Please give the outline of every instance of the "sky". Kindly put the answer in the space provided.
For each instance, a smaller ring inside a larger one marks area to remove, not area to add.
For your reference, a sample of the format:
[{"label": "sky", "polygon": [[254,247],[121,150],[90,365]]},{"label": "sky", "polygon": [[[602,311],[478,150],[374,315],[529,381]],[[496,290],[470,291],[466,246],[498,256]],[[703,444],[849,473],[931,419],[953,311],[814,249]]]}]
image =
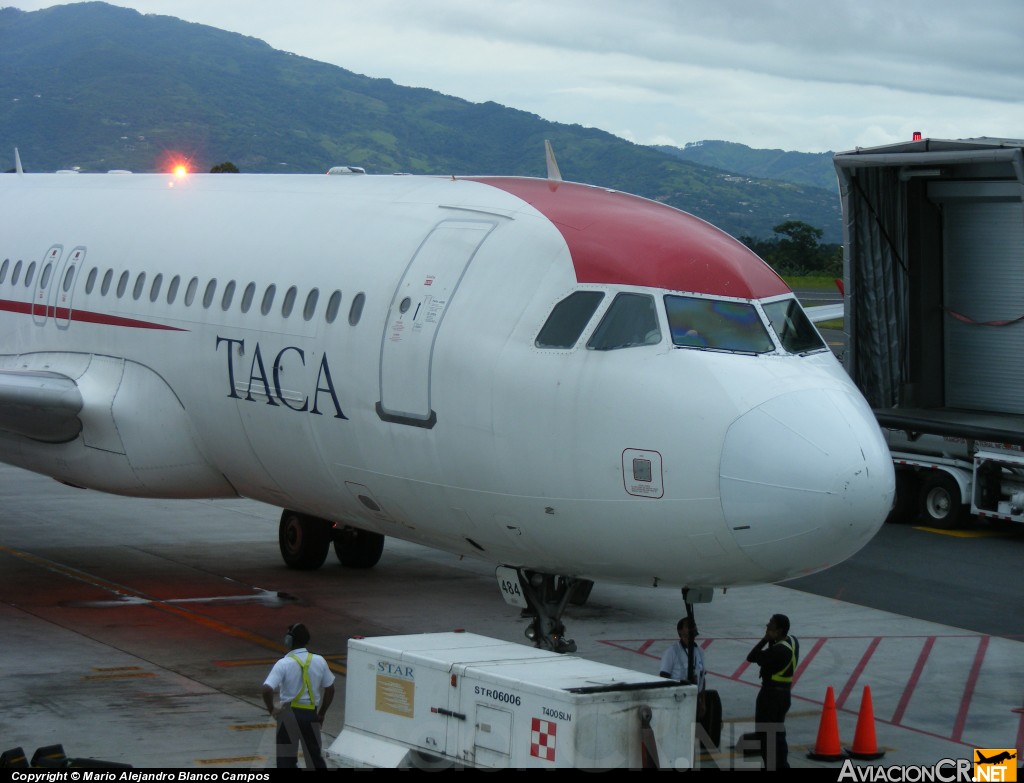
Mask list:
[{"label": "sky", "polygon": [[[758,148],[814,152],[837,151],[906,141],[918,130],[927,138],[1024,137],[1024,0],[695,0],[116,0],[112,4],[187,20],[258,38],[277,48],[406,86],[423,87],[474,102],[492,101],[554,121],[598,128],[640,144],[683,145],[712,138]],[[1,0],[28,12],[59,3]]]}]

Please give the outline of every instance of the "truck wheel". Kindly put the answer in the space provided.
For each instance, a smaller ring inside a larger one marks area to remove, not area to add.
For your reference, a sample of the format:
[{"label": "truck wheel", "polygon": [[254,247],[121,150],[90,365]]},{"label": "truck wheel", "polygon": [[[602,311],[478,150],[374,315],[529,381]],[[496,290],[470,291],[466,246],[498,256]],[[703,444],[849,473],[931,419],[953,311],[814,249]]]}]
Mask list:
[{"label": "truck wheel", "polygon": [[966,506],[961,503],[961,495],[958,483],[951,475],[941,470],[937,470],[923,482],[919,497],[919,506],[922,519],[926,525],[941,529],[954,529],[960,526],[966,517]]}]

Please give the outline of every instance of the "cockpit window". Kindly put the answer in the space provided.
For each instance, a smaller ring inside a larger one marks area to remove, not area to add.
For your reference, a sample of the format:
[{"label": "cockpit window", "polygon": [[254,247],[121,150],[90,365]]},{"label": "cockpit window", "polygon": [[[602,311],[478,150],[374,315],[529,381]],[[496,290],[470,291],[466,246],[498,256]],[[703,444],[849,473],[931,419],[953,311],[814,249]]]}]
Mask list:
[{"label": "cockpit window", "polygon": [[676,347],[709,349],[748,353],[765,353],[773,351],[775,347],[757,309],[749,303],[673,295],[665,295],[665,304],[673,343]]},{"label": "cockpit window", "polygon": [[631,293],[621,293],[616,296],[587,344],[588,348],[596,350],[610,350],[656,344],[662,340],[653,296]]},{"label": "cockpit window", "polygon": [[804,311],[795,298],[791,298],[762,305],[765,312],[784,349],[788,352],[796,354],[824,350],[826,346]]},{"label": "cockpit window", "polygon": [[540,348],[573,348],[604,296],[604,292],[594,291],[577,291],[560,301],[555,307],[542,328],[535,341],[535,345]]}]

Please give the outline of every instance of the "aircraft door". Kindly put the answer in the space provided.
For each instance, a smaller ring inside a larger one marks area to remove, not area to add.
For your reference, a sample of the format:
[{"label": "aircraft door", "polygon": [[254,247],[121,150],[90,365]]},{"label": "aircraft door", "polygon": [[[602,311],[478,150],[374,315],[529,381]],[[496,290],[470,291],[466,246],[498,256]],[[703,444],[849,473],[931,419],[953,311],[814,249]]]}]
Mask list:
[{"label": "aircraft door", "polygon": [[53,282],[58,270],[63,252],[63,246],[54,244],[47,252],[42,262],[36,285],[32,306],[32,315],[34,324],[42,326],[47,321],[49,314],[49,296],[54,286]]},{"label": "aircraft door", "polygon": [[71,250],[62,263],[57,265],[58,272],[50,283],[49,304],[58,328],[66,329],[70,324],[72,312],[72,301],[78,274],[84,261],[86,251],[84,247],[79,246]]},{"label": "aircraft door", "polygon": [[431,428],[436,418],[431,408],[430,389],[431,362],[438,331],[445,313],[468,266],[481,244],[496,224],[488,221],[448,220],[438,224],[419,247],[397,288],[390,307],[386,328],[382,340],[380,370],[380,401],[376,407],[381,419]]}]

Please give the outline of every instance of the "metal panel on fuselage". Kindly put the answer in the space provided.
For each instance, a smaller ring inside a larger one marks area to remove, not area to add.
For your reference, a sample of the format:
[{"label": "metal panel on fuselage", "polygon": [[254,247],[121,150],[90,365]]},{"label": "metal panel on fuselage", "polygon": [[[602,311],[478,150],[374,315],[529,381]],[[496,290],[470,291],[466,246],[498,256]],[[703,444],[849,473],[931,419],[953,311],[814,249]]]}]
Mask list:
[{"label": "metal panel on fuselage", "polygon": [[[284,479],[305,478],[288,495],[302,497],[302,490],[315,487],[318,499],[331,494],[324,486],[303,416],[315,415],[275,405],[277,417],[265,416],[266,432],[275,437],[276,449],[257,455],[241,432],[240,408],[258,409],[261,403],[238,396],[229,377],[234,370],[249,379],[252,368],[231,355],[240,349],[252,356],[258,344],[270,357],[308,352],[315,375],[304,377],[295,361],[282,382],[308,395],[321,359],[329,350],[339,366],[336,393],[344,406],[364,395],[359,383],[376,377],[376,357],[372,351],[357,372],[335,346],[318,347],[316,341],[323,310],[309,323],[297,313],[287,320],[280,315],[280,297],[266,316],[256,306],[244,315],[236,303],[223,307],[223,285],[230,280],[239,281],[239,292],[252,279],[262,292],[266,286],[343,289],[349,298],[362,290],[370,303],[360,325],[349,328],[343,313],[334,328],[353,342],[356,331],[373,332],[370,344],[379,346],[382,304],[392,292],[400,270],[436,218],[436,203],[427,197],[422,205],[409,197],[426,183],[381,179],[378,188],[350,197],[352,188],[334,178],[207,178],[201,183],[156,176],[119,177],[115,181],[99,176],[29,178],[6,181],[1,192],[6,223],[24,228],[4,253],[38,260],[56,241],[66,247],[87,246],[101,278],[112,269],[114,285],[102,293],[99,282],[88,295],[80,291],[73,325],[58,332],[52,319],[38,327],[9,304],[2,353],[77,351],[124,357],[155,369],[173,389],[200,430],[208,456],[244,493],[272,502],[280,497],[267,469]],[[158,274],[180,276],[178,297],[149,297],[151,282]],[[132,284],[118,297],[115,284],[125,271],[133,282],[147,274],[143,295],[135,298]],[[202,283],[196,301],[186,306],[183,293],[194,276]],[[421,230],[400,231],[416,212],[429,213]],[[202,305],[202,291],[212,277],[220,280],[208,308]],[[321,255],[315,262],[293,263],[311,247]],[[3,292],[30,302],[33,290]],[[382,225],[379,215],[389,211],[399,225]],[[409,201],[393,210],[382,208],[403,197]],[[277,393],[272,375],[261,390]],[[389,279],[388,262],[397,262]]]},{"label": "metal panel on fuselage", "polygon": [[[438,423],[431,429],[383,420],[372,410],[352,417],[351,428],[358,443],[360,460],[346,461],[340,445],[326,437],[324,428],[317,428],[318,446],[337,481],[354,480],[368,487],[393,520],[380,528],[413,540],[444,539],[452,550],[478,553],[466,538],[482,542],[494,534],[492,518],[469,513],[491,490],[505,495],[527,491],[519,480],[502,486],[514,466],[505,463],[493,440],[493,417],[504,415],[494,407],[493,387],[507,381],[506,352],[512,340],[522,339],[532,346],[532,338],[513,334],[521,320],[539,326],[554,304],[547,286],[552,283],[559,292],[571,289],[575,281],[563,240],[549,222],[537,217],[526,205],[518,205],[524,212],[498,221],[489,240],[483,242],[465,271],[461,291],[445,309],[444,324],[431,356],[431,401]],[[485,188],[470,192],[480,205],[515,207],[515,200],[498,190]],[[481,213],[466,210],[457,220],[480,222]],[[367,345],[361,341],[359,367],[371,366],[365,355]],[[375,351],[380,351],[380,332],[376,333]],[[405,524],[417,520],[414,531]],[[459,208],[448,206],[449,215]]]},{"label": "metal panel on fuselage", "polygon": [[468,266],[480,245],[494,226],[494,222],[446,220],[435,227],[420,246],[405,272],[393,296],[382,341],[380,375],[380,400],[383,413],[426,423],[431,417],[431,359],[438,333],[446,311]]},{"label": "metal panel on fuselage", "polygon": [[73,300],[76,287],[77,277],[80,273],[86,258],[86,248],[79,246],[72,249],[56,267],[53,279],[49,280],[48,311],[60,328],[68,328],[71,322],[73,309]]},{"label": "metal panel on fuselage", "polygon": [[56,245],[46,252],[41,262],[42,268],[37,280],[35,294],[32,305],[32,312],[33,322],[38,326],[43,325],[50,314],[49,300],[52,295],[52,288],[47,284],[53,279],[55,268],[61,265],[63,254],[63,247]]}]

